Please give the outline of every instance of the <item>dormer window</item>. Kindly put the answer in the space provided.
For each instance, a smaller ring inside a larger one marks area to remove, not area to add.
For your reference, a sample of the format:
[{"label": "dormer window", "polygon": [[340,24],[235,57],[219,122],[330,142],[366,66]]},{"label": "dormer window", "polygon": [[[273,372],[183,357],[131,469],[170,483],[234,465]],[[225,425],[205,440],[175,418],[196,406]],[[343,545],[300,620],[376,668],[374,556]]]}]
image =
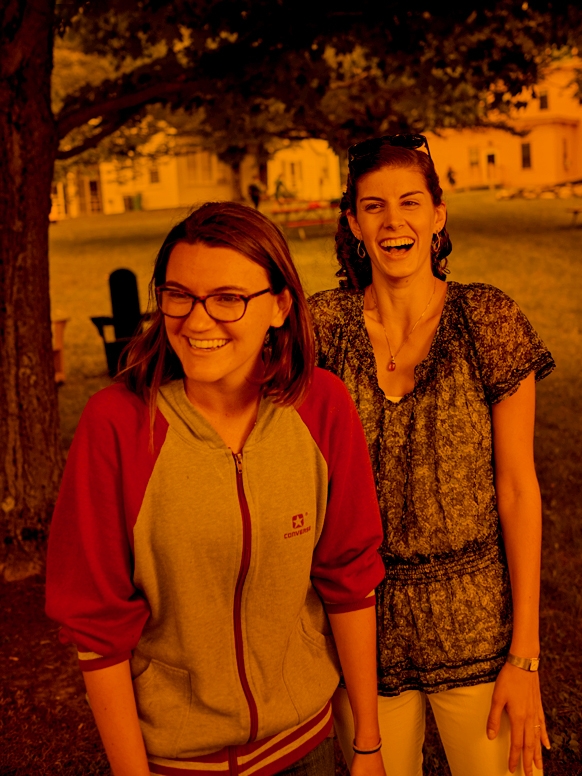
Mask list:
[{"label": "dormer window", "polygon": [[149,171],[149,175],[150,183],[155,184],[160,182],[159,168],[155,162],[153,162],[150,167]]}]

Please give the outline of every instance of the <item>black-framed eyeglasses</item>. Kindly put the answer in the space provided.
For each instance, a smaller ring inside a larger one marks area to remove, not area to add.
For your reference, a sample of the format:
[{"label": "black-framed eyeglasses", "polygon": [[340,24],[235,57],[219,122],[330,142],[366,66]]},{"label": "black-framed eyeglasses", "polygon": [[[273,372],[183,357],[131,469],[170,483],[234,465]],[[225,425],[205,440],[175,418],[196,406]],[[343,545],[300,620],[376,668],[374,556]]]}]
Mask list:
[{"label": "black-framed eyeglasses", "polygon": [[248,302],[252,299],[270,292],[271,287],[246,296],[226,292],[213,294],[202,297],[195,296],[179,288],[168,286],[163,286],[155,290],[158,306],[163,315],[172,318],[185,318],[190,315],[197,302],[201,303],[209,317],[218,322],[236,322],[244,316],[247,308]]},{"label": "black-framed eyeglasses", "polygon": [[432,160],[428,143],[426,136],[419,134],[397,134],[395,135],[389,135],[377,138],[371,138],[355,144],[349,147],[348,152],[348,164],[363,158],[378,151],[385,144],[408,149],[417,150],[425,146],[428,156]]}]

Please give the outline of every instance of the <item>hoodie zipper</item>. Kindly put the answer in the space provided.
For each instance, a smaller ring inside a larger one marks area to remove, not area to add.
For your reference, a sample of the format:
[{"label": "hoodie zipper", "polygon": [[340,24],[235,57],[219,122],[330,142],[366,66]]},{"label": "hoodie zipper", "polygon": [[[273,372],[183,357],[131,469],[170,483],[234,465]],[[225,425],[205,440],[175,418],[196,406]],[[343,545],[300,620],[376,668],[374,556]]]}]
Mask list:
[{"label": "hoodie zipper", "polygon": [[248,681],[244,659],[244,650],[242,630],[242,593],[250,565],[251,551],[251,522],[250,513],[243,486],[242,469],[242,453],[233,453],[236,469],[237,492],[242,519],[242,553],[240,567],[235,589],[233,613],[236,658],[239,676],[244,694],[249,708],[250,718],[250,728],[249,743],[255,740],[258,732],[258,715],[257,706]]}]

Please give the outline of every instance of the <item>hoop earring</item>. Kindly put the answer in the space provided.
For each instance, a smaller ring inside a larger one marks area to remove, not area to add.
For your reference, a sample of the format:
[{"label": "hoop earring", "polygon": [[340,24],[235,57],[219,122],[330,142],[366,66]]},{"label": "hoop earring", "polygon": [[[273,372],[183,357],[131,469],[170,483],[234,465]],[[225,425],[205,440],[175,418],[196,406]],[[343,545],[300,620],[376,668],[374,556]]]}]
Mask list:
[{"label": "hoop earring", "polygon": [[431,248],[435,255],[438,255],[442,245],[442,236],[440,232],[433,235],[431,242]]},{"label": "hoop earring", "polygon": [[366,258],[367,255],[366,250],[364,244],[362,240],[361,239],[358,243],[357,250],[357,255],[362,259]]}]

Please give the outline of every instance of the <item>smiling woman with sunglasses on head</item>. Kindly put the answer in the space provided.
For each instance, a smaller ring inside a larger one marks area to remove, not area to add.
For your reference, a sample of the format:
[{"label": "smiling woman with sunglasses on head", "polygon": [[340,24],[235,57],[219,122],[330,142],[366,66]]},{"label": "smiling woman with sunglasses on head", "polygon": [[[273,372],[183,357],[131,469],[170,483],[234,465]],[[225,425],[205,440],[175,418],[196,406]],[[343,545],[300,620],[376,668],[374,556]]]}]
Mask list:
[{"label": "smiling woman with sunglasses on head", "polygon": [[[364,423],[386,535],[380,550],[388,573],[377,591],[380,721],[385,767],[390,776],[421,776],[426,700],[431,703],[453,776],[502,776],[516,770],[529,776],[541,767],[541,744],[548,745],[537,673],[539,650],[538,619],[540,564],[541,506],[533,459],[535,382],[553,370],[553,359],[515,303],[498,289],[479,283],[444,282],[451,244],[446,228],[446,206],[424,135],[401,135],[370,139],[350,148],[348,187],[342,199],[336,243],[342,289],[318,293],[308,301],[315,320],[318,364],[343,378]],[[346,758],[350,761],[351,717],[343,689],[334,697],[334,719]]]},{"label": "smiling woman with sunglasses on head", "polygon": [[365,440],[354,405],[340,379],[313,367],[313,333],[300,282],[283,237],[271,222],[251,208],[228,202],[205,204],[171,230],[157,257],[151,286],[157,303],[149,328],[132,341],[118,383],[98,393],[88,402],[70,451],[50,535],[47,571],[47,613],[62,624],[61,640],[77,647],[91,706],[115,776],[252,774],[259,775],[334,776],[330,699],[338,684],[340,662],[355,718],[354,773],[384,776],[377,718],[374,589],[385,573],[377,549],[381,539],[381,525]]}]

